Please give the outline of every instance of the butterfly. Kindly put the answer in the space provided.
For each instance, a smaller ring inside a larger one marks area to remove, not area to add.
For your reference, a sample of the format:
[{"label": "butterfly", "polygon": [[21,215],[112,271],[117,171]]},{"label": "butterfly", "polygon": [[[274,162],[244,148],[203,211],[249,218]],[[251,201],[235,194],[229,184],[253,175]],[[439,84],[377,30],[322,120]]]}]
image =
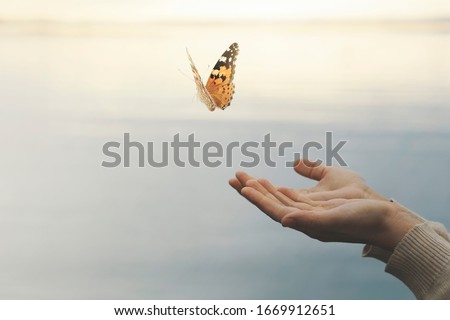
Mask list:
[{"label": "butterfly", "polygon": [[233,43],[222,55],[215,65],[205,85],[204,85],[196,67],[186,47],[186,52],[189,59],[195,82],[199,99],[207,106],[210,111],[214,111],[217,107],[223,110],[230,105],[235,89],[233,81],[235,70],[235,64],[236,58],[239,52],[239,47],[237,43]]}]

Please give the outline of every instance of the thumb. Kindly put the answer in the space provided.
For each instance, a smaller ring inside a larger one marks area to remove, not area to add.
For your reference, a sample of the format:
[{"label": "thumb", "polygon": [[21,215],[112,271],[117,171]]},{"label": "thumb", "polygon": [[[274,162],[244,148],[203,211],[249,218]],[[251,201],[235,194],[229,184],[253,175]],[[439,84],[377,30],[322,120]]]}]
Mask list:
[{"label": "thumb", "polygon": [[321,231],[320,222],[316,219],[314,215],[308,212],[298,210],[291,213],[282,218],[281,223],[283,227],[287,227],[301,232],[311,238],[318,239],[321,237]]},{"label": "thumb", "polygon": [[313,162],[306,159],[300,159],[294,166],[294,170],[299,174],[305,177],[315,180],[320,181],[325,175],[328,171],[328,167],[322,165],[320,161]]}]

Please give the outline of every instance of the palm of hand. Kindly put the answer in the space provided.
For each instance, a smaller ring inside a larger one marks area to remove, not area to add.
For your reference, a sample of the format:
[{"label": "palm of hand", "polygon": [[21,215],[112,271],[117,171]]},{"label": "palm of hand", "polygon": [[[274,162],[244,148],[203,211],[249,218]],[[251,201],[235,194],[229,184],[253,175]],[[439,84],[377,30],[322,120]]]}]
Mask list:
[{"label": "palm of hand", "polygon": [[391,242],[386,243],[380,230],[385,229],[386,217],[392,217],[392,206],[381,196],[368,187],[362,178],[354,172],[347,169],[312,165],[301,161],[295,168],[298,173],[306,177],[319,181],[317,185],[306,189],[277,188],[265,179],[256,180],[243,172],[238,172],[235,179],[230,179],[230,184],[246,198],[273,219],[279,222],[284,226],[298,230],[312,237],[322,241],[361,242],[359,243],[378,243],[385,247],[391,247]]}]

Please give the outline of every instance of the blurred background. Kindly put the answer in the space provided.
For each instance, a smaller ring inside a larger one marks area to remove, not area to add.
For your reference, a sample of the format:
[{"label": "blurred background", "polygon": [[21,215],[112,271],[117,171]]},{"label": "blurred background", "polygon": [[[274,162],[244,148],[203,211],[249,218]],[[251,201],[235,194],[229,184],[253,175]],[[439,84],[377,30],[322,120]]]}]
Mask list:
[{"label": "blurred background", "polygon": [[[351,169],[358,171],[379,192],[398,201],[427,218],[443,222],[449,229],[450,97],[450,1],[397,0],[243,1],[45,0],[23,0],[19,2],[0,0],[0,232],[0,299],[410,299],[414,297],[400,281],[385,273],[382,262],[361,258],[362,245],[321,243],[294,231],[283,229],[241,198],[226,183],[246,157],[234,152],[232,167],[176,167],[170,156],[168,168],[138,167],[136,160],[130,167],[104,168],[100,163],[111,160],[101,153],[103,144],[109,141],[123,142],[123,133],[129,133],[133,141],[154,142],[157,160],[163,143],[178,133],[184,142],[192,132],[199,142],[218,141],[224,146],[231,142],[261,141],[268,132],[277,143],[292,141],[298,152],[308,140],[325,144],[325,132],[332,131],[334,141],[349,140],[340,153]],[[230,108],[210,113],[198,100],[185,50],[187,46],[204,80],[218,58],[233,41],[240,45],[235,78],[236,92]],[[313,183],[297,176],[281,162],[273,169],[262,163],[248,173],[288,187],[309,187]],[[323,152],[312,155],[324,158]]]}]

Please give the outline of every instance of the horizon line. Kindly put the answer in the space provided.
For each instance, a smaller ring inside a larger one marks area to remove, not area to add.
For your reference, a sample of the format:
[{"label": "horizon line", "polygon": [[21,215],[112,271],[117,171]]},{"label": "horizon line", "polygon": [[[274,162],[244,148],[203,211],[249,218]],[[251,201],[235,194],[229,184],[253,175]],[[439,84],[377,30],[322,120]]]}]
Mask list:
[{"label": "horizon line", "polygon": [[169,24],[231,24],[233,25],[238,24],[267,23],[290,24],[323,24],[330,23],[337,24],[341,23],[346,24],[352,23],[357,24],[392,23],[450,23],[450,16],[414,18],[407,17],[403,18],[395,17],[379,17],[357,18],[352,17],[346,18],[284,18],[254,18],[222,19],[219,20],[215,19],[184,18],[179,19],[173,18],[151,19],[134,20],[130,19],[103,19],[63,18],[23,17],[17,18],[0,16],[0,24],[32,23],[62,24],[128,24],[136,25]]}]

